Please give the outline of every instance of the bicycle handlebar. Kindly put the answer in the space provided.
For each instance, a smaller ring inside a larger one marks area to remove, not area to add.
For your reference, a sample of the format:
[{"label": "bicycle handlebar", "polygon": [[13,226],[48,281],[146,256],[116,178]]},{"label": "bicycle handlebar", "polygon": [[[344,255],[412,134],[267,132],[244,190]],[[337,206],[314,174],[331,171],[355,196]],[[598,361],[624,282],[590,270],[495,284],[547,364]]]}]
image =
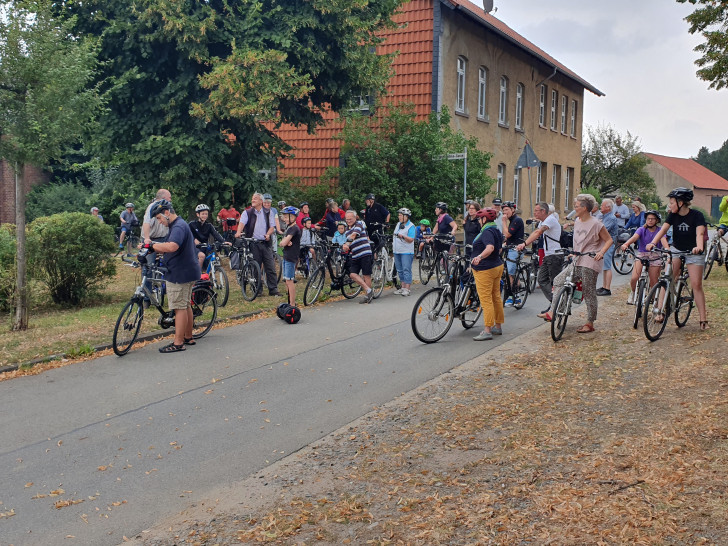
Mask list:
[{"label": "bicycle handlebar", "polygon": [[691,251],[673,251],[669,249],[663,249],[655,247],[651,251],[656,251],[662,254],[668,254],[672,257],[688,256],[693,254]]}]

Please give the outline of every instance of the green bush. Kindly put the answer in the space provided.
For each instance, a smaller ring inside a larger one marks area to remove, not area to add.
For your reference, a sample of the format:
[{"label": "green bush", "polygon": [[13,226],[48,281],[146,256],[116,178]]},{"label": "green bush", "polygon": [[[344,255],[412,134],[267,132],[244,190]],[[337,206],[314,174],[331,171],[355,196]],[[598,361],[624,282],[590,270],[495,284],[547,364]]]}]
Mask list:
[{"label": "green bush", "polygon": [[15,226],[11,224],[4,224],[0,226],[0,310],[7,311],[11,308],[13,295],[15,287],[16,271],[15,257],[16,253]]},{"label": "green bush", "polygon": [[88,213],[62,213],[47,217],[38,218],[29,225],[28,240],[29,259],[33,266],[33,276],[47,285],[50,295],[55,303],[77,305],[95,294],[106,278],[114,274],[116,270],[116,264],[112,257],[115,247],[112,227],[101,223]]},{"label": "green bush", "polygon": [[84,212],[88,213],[90,208],[88,204],[92,199],[92,192],[81,184],[69,183],[50,183],[34,187],[28,196],[26,207],[26,219],[29,223],[38,218],[64,212]]}]

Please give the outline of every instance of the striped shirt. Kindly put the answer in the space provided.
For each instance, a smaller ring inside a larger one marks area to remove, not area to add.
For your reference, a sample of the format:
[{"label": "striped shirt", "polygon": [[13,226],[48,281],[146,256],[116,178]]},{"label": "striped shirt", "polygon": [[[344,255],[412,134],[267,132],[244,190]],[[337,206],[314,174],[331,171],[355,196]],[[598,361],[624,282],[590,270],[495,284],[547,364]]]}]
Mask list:
[{"label": "striped shirt", "polygon": [[[351,255],[352,259],[357,259],[372,253],[371,250],[370,241],[367,234],[366,228],[362,222],[358,221],[350,228],[344,234],[349,242]],[[357,238],[353,238],[355,234]]]}]

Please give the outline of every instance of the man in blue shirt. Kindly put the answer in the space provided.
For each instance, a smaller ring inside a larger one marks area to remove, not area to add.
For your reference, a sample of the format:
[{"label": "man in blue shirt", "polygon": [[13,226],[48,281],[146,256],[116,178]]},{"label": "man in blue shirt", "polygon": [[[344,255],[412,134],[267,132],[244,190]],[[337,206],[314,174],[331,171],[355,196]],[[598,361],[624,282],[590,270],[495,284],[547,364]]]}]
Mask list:
[{"label": "man in blue shirt", "polygon": [[200,272],[194,238],[188,224],[176,214],[169,201],[162,199],[154,204],[150,210],[150,216],[170,229],[166,241],[161,243],[152,243],[149,249],[150,252],[164,253],[164,263],[169,271],[165,274],[166,288],[170,309],[175,311],[175,333],[174,342],[159,349],[160,353],[171,353],[185,350],[185,345],[193,345],[197,343],[192,338],[193,324],[193,312],[190,304],[192,289],[195,283],[200,277]]},{"label": "man in blue shirt", "polygon": [[603,199],[600,210],[602,214],[601,220],[604,226],[607,230],[615,243],[609,249],[603,257],[603,280],[602,287],[595,292],[599,296],[611,296],[611,285],[613,260],[619,228],[618,221],[613,212],[615,205],[611,199]]}]

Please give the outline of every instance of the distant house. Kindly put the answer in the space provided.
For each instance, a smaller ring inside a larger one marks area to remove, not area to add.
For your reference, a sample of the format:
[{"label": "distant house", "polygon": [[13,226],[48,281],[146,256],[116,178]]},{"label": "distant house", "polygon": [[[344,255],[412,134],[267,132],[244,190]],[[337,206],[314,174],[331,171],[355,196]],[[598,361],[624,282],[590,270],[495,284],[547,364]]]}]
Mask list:
[{"label": "distant house", "polygon": [[723,196],[728,194],[728,181],[692,159],[677,158],[650,153],[644,153],[652,162],[645,168],[655,181],[658,195],[664,197],[673,189],[677,187],[687,187],[694,191],[694,205],[708,212],[715,218],[719,218],[722,214],[717,209]]},{"label": "distant house", "polygon": [[[389,83],[386,103],[414,102],[420,120],[446,105],[452,114],[453,127],[479,139],[479,148],[493,154],[489,175],[498,181],[494,192],[504,199],[513,200],[528,211],[530,201],[543,200],[554,203],[558,211],[571,208],[571,201],[577,192],[580,175],[584,90],[603,97],[602,92],[502,22],[467,0],[412,0],[403,5],[395,20],[401,28],[384,33],[385,42],[380,48],[381,54],[399,52],[393,64],[395,74]],[[340,142],[332,138],[342,129],[334,114],[328,113],[328,124],[310,136],[304,128],[282,127],[277,134],[292,146],[295,157],[284,160],[280,175],[300,177],[306,183],[315,184],[327,166],[338,166]],[[515,165],[528,139],[542,164],[531,173],[532,194],[529,200],[528,176]],[[378,104],[378,97],[361,96],[354,106],[366,113]]]}]

